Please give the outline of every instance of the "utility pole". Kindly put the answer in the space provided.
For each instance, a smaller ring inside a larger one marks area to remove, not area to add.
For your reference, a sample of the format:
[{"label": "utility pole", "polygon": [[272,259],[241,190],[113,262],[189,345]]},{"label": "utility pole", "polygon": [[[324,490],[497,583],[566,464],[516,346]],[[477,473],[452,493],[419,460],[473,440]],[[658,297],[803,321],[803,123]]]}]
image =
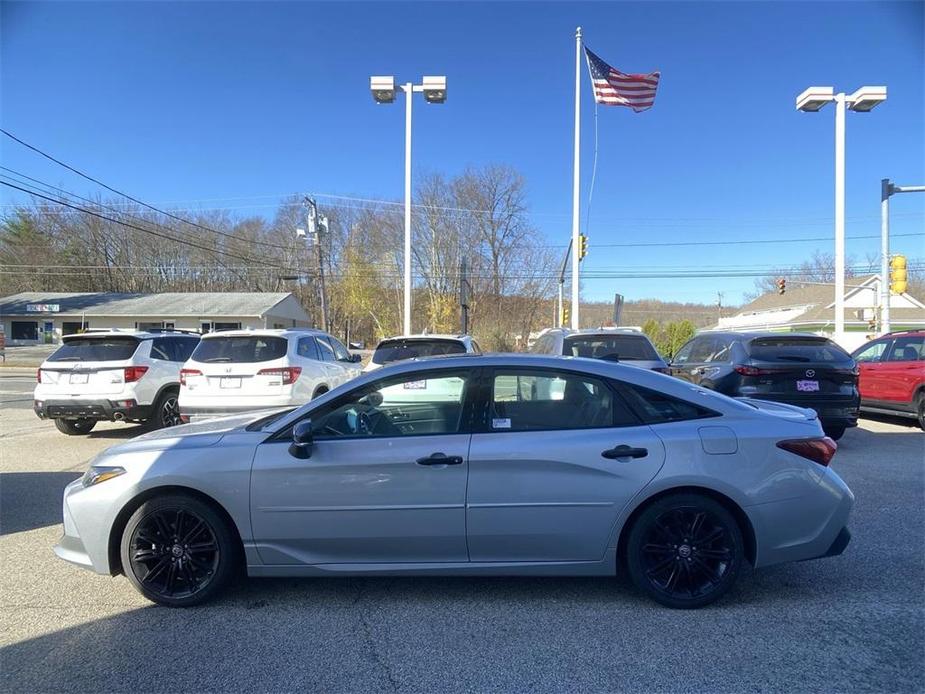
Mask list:
[{"label": "utility pole", "polygon": [[327,237],[328,225],[328,218],[320,215],[315,200],[308,196],[304,196],[303,203],[307,210],[308,239],[310,243],[314,243],[317,251],[317,260],[319,269],[321,324],[323,330],[328,331],[328,326],[326,300],[326,294],[322,240],[322,231]]},{"label": "utility pole", "polygon": [[460,277],[459,298],[461,313],[461,334],[468,334],[469,328],[469,318],[468,314],[469,306],[469,295],[468,266],[466,257],[460,258]]},{"label": "utility pole", "polygon": [[890,332],[890,298],[891,294],[890,283],[889,217],[889,202],[892,195],[897,193],[920,192],[925,192],[925,186],[896,186],[888,179],[881,179],[881,251],[880,306],[880,333],[885,334]]},{"label": "utility pole", "polygon": [[724,294],[718,291],[717,294],[717,326],[718,328],[722,317],[722,302]]}]

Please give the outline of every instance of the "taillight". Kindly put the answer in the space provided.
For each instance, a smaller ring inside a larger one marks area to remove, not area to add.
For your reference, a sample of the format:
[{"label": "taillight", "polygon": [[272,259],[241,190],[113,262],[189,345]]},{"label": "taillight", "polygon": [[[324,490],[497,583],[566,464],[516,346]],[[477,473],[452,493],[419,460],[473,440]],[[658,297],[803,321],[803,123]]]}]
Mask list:
[{"label": "taillight", "polygon": [[823,466],[827,467],[837,450],[837,445],[835,441],[828,437],[822,437],[820,438],[786,440],[776,443],[777,447],[813,461]]},{"label": "taillight", "polygon": [[39,367],[39,369],[37,369],[36,375],[37,383],[42,383],[42,371]]},{"label": "taillight", "polygon": [[771,371],[748,365],[736,365],[734,368],[735,372],[741,375],[753,377],[756,376],[767,375],[771,373]]},{"label": "taillight", "polygon": [[126,383],[135,382],[141,379],[148,370],[148,366],[131,366],[124,368],[124,382]]},{"label": "taillight", "polygon": [[191,369],[184,369],[186,368],[180,370],[179,380],[180,384],[184,386],[187,385],[187,378],[193,376],[201,376],[202,374],[201,370]]},{"label": "taillight", "polygon": [[299,377],[302,371],[301,367],[280,367],[276,368],[271,368],[263,369],[257,372],[257,375],[274,376],[280,376],[282,380],[282,385],[289,385],[296,381]]}]

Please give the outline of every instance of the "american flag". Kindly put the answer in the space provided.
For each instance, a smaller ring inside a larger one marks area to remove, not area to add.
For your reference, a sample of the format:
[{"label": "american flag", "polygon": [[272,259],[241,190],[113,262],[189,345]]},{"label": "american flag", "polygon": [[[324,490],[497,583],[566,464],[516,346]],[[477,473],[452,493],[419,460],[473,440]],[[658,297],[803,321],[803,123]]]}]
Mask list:
[{"label": "american flag", "polygon": [[660,75],[658,71],[646,74],[627,74],[613,68],[591,51],[585,47],[586,56],[593,86],[595,100],[599,104],[625,106],[632,108],[636,113],[649,109],[653,106]]}]

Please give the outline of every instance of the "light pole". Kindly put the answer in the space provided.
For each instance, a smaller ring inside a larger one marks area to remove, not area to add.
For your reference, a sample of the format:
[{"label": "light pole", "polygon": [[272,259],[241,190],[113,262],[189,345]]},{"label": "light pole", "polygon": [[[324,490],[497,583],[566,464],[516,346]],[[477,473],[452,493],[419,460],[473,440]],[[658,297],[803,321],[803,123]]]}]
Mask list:
[{"label": "light pole", "polygon": [[[411,263],[411,135],[412,113],[412,96],[414,92],[421,92],[428,103],[445,103],[447,90],[445,76],[425,76],[419,86],[409,82],[398,86],[406,95],[405,130],[405,174],[404,197],[404,291],[403,330],[404,334],[411,334],[411,300],[412,290]],[[374,100],[381,105],[395,102],[396,86],[393,76],[371,76],[370,87]]]},{"label": "light pole", "polygon": [[891,293],[890,284],[889,231],[889,201],[891,196],[898,193],[925,192],[925,186],[897,186],[888,179],[881,179],[881,269],[880,292],[880,326],[881,334],[890,333],[890,297]]},{"label": "light pole", "polygon": [[836,106],[835,135],[835,336],[836,341],[842,340],[844,333],[845,229],[845,108],[859,112],[868,112],[887,99],[887,88],[883,86],[864,86],[849,95],[843,92],[835,93],[833,87],[814,86],[806,89],[796,99],[796,109],[806,112],[817,112],[828,103],[834,101]]}]

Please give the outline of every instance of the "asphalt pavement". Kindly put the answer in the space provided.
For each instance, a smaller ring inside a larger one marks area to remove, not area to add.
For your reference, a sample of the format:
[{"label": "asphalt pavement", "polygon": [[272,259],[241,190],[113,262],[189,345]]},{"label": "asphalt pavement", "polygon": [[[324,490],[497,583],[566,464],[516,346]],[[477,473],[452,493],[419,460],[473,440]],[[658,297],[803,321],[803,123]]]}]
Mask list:
[{"label": "asphalt pavement", "polygon": [[436,578],[245,579],[216,602],[194,609],[175,610],[148,605],[123,579],[99,576],[57,560],[50,550],[60,534],[60,494],[65,485],[80,474],[96,451],[142,431],[138,426],[102,424],[87,437],[66,437],[25,409],[0,409],[0,691],[7,692],[401,691],[440,692],[511,691],[750,691],[754,692],[853,691],[921,692],[925,687],[925,513],[925,434],[903,422],[863,420],[861,428],[846,433],[833,465],[855,491],[858,500],[851,523],[854,539],[843,556],[748,572],[721,603],[698,611],[669,611],[641,597],[623,580],[603,578]]},{"label": "asphalt pavement", "polygon": [[6,367],[0,369],[0,409],[27,409],[31,410],[33,398],[32,396],[36,383],[35,369],[25,368]]}]

